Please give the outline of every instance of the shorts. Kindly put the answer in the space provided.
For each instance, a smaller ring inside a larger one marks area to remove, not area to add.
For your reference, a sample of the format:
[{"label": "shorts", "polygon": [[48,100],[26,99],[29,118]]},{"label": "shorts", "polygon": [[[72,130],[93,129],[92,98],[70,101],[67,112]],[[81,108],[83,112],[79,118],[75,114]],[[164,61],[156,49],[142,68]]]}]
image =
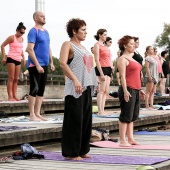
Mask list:
[{"label": "shorts", "polygon": [[7,57],[7,59],[6,63],[12,63],[16,65],[14,66],[17,66],[21,64],[21,62],[19,61],[17,61],[9,57]]},{"label": "shorts", "polygon": [[121,112],[119,117],[119,121],[122,122],[126,123],[130,123],[138,119],[139,115],[140,99],[139,94],[139,90],[133,89],[129,87],[127,87],[128,92],[131,94],[130,100],[127,103],[124,98],[124,94],[122,86],[119,86],[118,94],[119,96]]},{"label": "shorts", "polygon": [[[145,77],[145,83],[148,83],[149,81],[149,77]],[[153,83],[155,84],[159,83],[154,79],[156,78],[152,78]]]},{"label": "shorts", "polygon": [[164,74],[164,77],[162,77],[162,73],[161,76],[161,78],[168,78],[167,77],[168,74]]},{"label": "shorts", "polygon": [[[112,69],[111,67],[101,67],[104,75],[106,75],[110,77],[111,77]],[[100,72],[99,72],[97,67],[95,67],[96,76],[100,76]]]}]

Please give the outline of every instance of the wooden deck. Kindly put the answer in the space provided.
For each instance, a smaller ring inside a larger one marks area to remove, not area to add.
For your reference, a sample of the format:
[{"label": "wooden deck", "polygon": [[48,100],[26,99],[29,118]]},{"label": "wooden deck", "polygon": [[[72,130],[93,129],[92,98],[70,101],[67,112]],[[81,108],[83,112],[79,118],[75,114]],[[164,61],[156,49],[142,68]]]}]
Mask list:
[{"label": "wooden deck", "polygon": [[[26,160],[16,161],[13,163],[8,163],[0,164],[0,170],[30,170],[32,169],[37,170],[41,169],[42,170],[73,170],[74,169],[93,170],[135,170],[138,165],[113,164],[90,163],[75,162],[63,161],[41,160],[34,159],[32,160]],[[123,149],[103,148],[91,147],[90,155],[91,154],[95,154],[112,155],[133,156],[144,156],[159,157],[161,156],[170,158],[170,151],[168,150],[147,150],[127,149]],[[169,140],[170,142],[170,136],[166,136],[140,135],[135,135],[135,139],[141,143],[139,144],[145,144],[166,145],[170,145]],[[60,143],[49,143],[49,145],[38,147],[35,148],[39,150],[40,151],[41,151],[61,152],[61,150]],[[162,163],[159,163],[151,166],[158,170],[170,170],[170,160]],[[114,137],[118,135],[116,134],[111,134],[115,136]]]},{"label": "wooden deck", "polygon": [[[27,100],[22,100],[18,102],[16,102],[0,101],[0,110],[2,110],[9,114],[18,114],[29,113],[28,102]],[[44,99],[41,109],[41,113],[44,114],[45,112],[54,111],[62,111],[63,113],[64,107],[64,99]],[[105,106],[108,107],[119,107],[120,105],[119,100],[118,98],[114,98],[112,99],[107,99],[106,102]],[[154,103],[157,104],[164,104],[166,100],[169,100],[170,98],[170,96],[162,96],[160,97],[154,97]],[[97,105],[96,97],[93,97],[93,105]],[[142,100],[141,105],[144,105],[144,103]]]}]

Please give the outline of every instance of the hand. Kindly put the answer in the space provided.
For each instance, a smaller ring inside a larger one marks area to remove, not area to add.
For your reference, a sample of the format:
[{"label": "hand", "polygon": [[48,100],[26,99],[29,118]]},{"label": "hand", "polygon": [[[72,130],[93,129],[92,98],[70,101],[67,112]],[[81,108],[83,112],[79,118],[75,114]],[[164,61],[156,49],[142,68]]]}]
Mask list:
[{"label": "hand", "polygon": [[40,73],[44,73],[44,69],[39,65],[36,66],[38,72]]},{"label": "hand", "polygon": [[82,86],[78,80],[74,80],[76,81],[73,81],[75,88],[76,93],[81,94],[83,90]]},{"label": "hand", "polygon": [[99,77],[101,77],[101,81],[105,81],[105,76],[103,75],[101,76]]},{"label": "hand", "polygon": [[55,69],[54,64],[50,64],[51,71],[54,71]]},{"label": "hand", "polygon": [[5,58],[3,58],[2,63],[4,65],[6,65],[7,59]]},{"label": "hand", "polygon": [[149,80],[150,83],[151,81],[152,83],[153,79],[150,75]]},{"label": "hand", "polygon": [[24,57],[21,61],[23,66],[25,66],[26,62],[25,58]]},{"label": "hand", "polygon": [[126,102],[128,102],[131,96],[131,94],[127,91],[125,92],[124,93],[124,98]]},{"label": "hand", "polygon": [[140,98],[143,102],[145,100],[145,96],[146,96],[145,92],[142,90],[140,90],[139,95],[140,93]]}]

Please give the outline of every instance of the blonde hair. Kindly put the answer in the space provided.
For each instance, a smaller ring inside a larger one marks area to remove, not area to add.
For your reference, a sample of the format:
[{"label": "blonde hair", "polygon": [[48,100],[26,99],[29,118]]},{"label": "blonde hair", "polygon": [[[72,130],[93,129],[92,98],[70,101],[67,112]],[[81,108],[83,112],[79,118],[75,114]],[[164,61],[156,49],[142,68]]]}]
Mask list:
[{"label": "blonde hair", "polygon": [[150,45],[146,47],[146,50],[144,54],[145,57],[148,55],[147,52],[150,48],[151,47],[153,46]]}]

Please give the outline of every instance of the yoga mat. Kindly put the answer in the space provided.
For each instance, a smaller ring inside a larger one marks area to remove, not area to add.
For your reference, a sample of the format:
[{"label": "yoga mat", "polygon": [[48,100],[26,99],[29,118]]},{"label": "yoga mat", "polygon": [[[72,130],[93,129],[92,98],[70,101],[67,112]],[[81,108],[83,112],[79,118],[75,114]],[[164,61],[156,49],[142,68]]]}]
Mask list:
[{"label": "yoga mat", "polygon": [[170,150],[170,145],[135,145],[128,147],[121,147],[120,148],[119,143],[115,143],[110,141],[98,141],[100,142],[96,142],[90,143],[90,145],[98,147],[108,148],[112,148],[127,149],[139,149],[154,150]]},{"label": "yoga mat", "polygon": [[133,133],[136,135],[157,135],[166,136],[170,136],[170,132],[164,131],[166,132],[162,131],[155,131],[157,132],[153,131],[155,132],[142,131],[138,131]]},{"label": "yoga mat", "polygon": [[[99,118],[119,118],[119,116],[120,114],[104,115],[102,115],[92,114],[93,117],[96,118],[94,117]],[[139,114],[139,118],[144,117],[146,117],[151,116],[151,115],[143,114]],[[152,115],[152,116],[153,116],[154,115]]]},{"label": "yoga mat", "polygon": [[9,131],[18,130],[25,129],[36,128],[34,127],[27,127],[13,126],[0,126],[0,131]]},{"label": "yoga mat", "polygon": [[83,159],[82,161],[75,161],[66,159],[60,154],[62,153],[54,152],[44,152],[44,151],[40,153],[44,155],[46,160],[66,161],[77,162],[95,163],[99,163],[114,164],[121,164],[138,165],[151,165],[166,161],[170,159],[170,158],[162,157],[155,157],[133,156],[128,156],[110,155],[90,155],[92,156],[91,160],[90,158]]}]

